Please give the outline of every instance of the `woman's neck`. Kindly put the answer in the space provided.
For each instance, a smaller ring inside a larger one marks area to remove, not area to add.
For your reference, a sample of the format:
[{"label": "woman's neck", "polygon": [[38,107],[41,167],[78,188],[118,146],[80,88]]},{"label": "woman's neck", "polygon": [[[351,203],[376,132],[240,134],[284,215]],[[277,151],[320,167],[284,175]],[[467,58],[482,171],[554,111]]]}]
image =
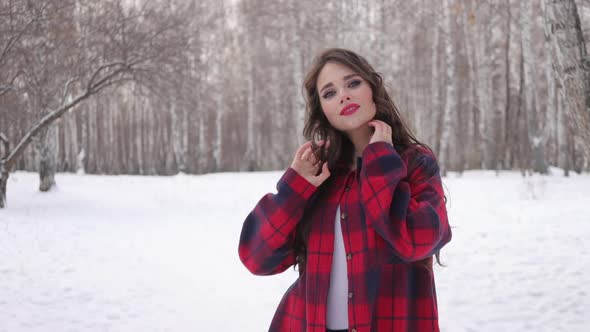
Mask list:
[{"label": "woman's neck", "polygon": [[352,169],[356,169],[356,161],[358,157],[361,157],[364,150],[369,143],[372,133],[372,128],[366,125],[353,131],[351,131],[346,133],[348,137],[352,143],[354,147],[354,157],[352,161]]}]

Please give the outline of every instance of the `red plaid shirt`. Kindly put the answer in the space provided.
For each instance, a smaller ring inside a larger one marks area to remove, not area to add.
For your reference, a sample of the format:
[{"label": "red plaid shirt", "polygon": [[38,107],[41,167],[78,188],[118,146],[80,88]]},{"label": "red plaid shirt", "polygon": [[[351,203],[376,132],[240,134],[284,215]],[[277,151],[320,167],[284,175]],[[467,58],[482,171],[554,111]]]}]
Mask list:
[{"label": "red plaid shirt", "polygon": [[[416,145],[407,149],[400,155],[391,144],[376,141],[366,147],[356,171],[340,168],[332,171],[333,180],[327,190],[327,196],[316,204],[308,204],[317,189],[290,167],[277,184],[278,193],[265,195],[244,222],[239,245],[239,256],[244,265],[255,275],[269,275],[282,272],[296,263],[296,255],[293,248],[296,226],[307,208],[311,224],[307,244],[307,254],[304,271],[284,295],[273,318],[269,332],[326,332],[327,299],[334,246],[334,222],[337,208],[340,204],[343,239],[346,252],[349,294],[348,310],[349,332],[439,331],[436,296],[432,265],[417,262],[429,258],[451,240],[451,236],[437,162],[430,151]],[[408,165],[414,165],[408,173]]]}]

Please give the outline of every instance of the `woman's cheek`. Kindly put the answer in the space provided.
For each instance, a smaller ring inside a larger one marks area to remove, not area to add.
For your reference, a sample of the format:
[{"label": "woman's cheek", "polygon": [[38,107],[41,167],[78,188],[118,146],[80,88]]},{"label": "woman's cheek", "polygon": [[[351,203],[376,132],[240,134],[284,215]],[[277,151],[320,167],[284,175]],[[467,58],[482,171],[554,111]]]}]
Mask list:
[{"label": "woman's cheek", "polygon": [[332,120],[336,117],[336,113],[334,112],[338,112],[335,107],[328,102],[322,102],[321,105],[323,112],[331,124],[332,122]]}]

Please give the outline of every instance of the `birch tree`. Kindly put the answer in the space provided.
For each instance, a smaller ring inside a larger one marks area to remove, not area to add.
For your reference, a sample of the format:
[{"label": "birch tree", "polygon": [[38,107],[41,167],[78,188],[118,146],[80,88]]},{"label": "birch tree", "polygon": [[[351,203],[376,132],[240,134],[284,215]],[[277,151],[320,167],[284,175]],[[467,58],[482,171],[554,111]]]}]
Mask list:
[{"label": "birch tree", "polygon": [[563,101],[564,111],[567,116],[569,127],[574,129],[578,141],[584,152],[586,159],[590,159],[590,59],[587,52],[578,11],[575,0],[542,0],[545,25],[545,36],[550,52],[558,88],[559,98]]},{"label": "birch tree", "polygon": [[[576,39],[575,18],[556,18],[555,13],[573,13],[563,0],[550,1],[551,9],[542,12],[538,2],[460,0],[447,2],[445,12],[440,1],[425,6],[417,1],[310,1],[258,1],[210,0],[175,2],[162,6],[164,1],[67,0],[51,4],[75,3],[74,15],[65,15],[65,22],[53,26],[75,26],[60,33],[78,38],[81,61],[66,48],[36,68],[57,68],[61,57],[87,63],[118,51],[136,40],[135,23],[127,14],[145,6],[160,9],[146,20],[182,13],[188,18],[177,31],[184,45],[153,48],[174,58],[154,70],[133,74],[133,81],[93,96],[55,123],[55,168],[59,171],[81,171],[105,174],[174,174],[178,172],[247,171],[284,169],[293,150],[302,141],[303,107],[301,92],[302,79],[314,56],[325,47],[345,47],[361,54],[382,74],[387,88],[419,140],[433,147],[443,168],[449,172],[466,169],[534,170],[534,155],[540,163],[580,171],[590,169],[589,159],[582,154],[588,121],[587,116],[572,118],[572,110],[578,109],[572,96],[585,94],[571,88],[572,82],[587,82],[583,76],[573,76],[572,65],[559,66],[555,50],[575,56],[577,72],[583,70],[585,48],[570,47]],[[9,142],[17,143],[40,118],[40,110],[32,112],[33,93],[23,94],[32,80],[31,67],[21,65],[28,57],[14,56],[21,45],[20,41],[0,65],[0,86],[12,88],[0,96],[0,127]],[[24,27],[34,16],[26,11],[12,22],[4,9],[9,3],[24,8],[46,1],[0,0],[0,27],[5,31],[20,31],[9,26]],[[43,85],[45,95],[54,90],[49,109],[57,109],[73,64],[48,77],[55,83]],[[27,148],[13,169],[38,171],[37,151]],[[585,45],[590,31],[589,1],[579,1],[581,31]],[[79,80],[72,83],[66,98],[70,101],[84,89]],[[25,32],[24,43],[43,45],[42,39],[34,40]],[[0,47],[7,45],[9,34],[1,34]],[[544,26],[548,28],[548,42],[544,40]],[[523,27],[525,16],[529,18],[528,29]],[[50,26],[45,30],[57,34]],[[105,23],[97,30],[97,22]]]},{"label": "birch tree", "polygon": [[543,130],[542,125],[539,120],[540,114],[537,104],[538,104],[535,93],[537,84],[533,73],[533,65],[535,60],[531,42],[532,9],[530,1],[521,1],[522,40],[523,85],[524,93],[524,112],[526,115],[526,119],[528,138],[532,154],[529,158],[534,170],[543,174],[547,173],[547,165],[545,160],[544,145],[546,137],[543,134]]},{"label": "birch tree", "polygon": [[457,105],[455,86],[456,82],[455,77],[455,55],[451,38],[452,32],[451,15],[449,7],[449,0],[444,0],[442,4],[444,21],[443,27],[444,31],[444,43],[446,67],[446,73],[445,80],[446,92],[445,103],[442,120],[441,149],[440,147],[439,158],[441,166],[441,174],[446,176],[446,169],[449,144],[449,139],[452,128],[452,124]]}]

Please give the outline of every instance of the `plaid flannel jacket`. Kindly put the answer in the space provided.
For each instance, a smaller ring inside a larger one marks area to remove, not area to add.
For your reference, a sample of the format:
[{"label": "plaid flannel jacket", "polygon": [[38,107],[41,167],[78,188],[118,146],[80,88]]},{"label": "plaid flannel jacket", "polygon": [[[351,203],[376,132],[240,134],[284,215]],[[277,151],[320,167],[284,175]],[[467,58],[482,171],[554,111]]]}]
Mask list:
[{"label": "plaid flannel jacket", "polygon": [[257,275],[270,275],[282,272],[297,262],[293,246],[296,228],[305,213],[311,223],[307,244],[307,254],[304,271],[284,295],[275,313],[269,332],[326,332],[326,309],[334,242],[334,225],[337,206],[341,207],[341,220],[344,243],[347,254],[349,331],[356,332],[411,332],[439,331],[436,295],[432,266],[432,256],[451,240],[451,236],[437,161],[431,152],[417,145],[408,148],[400,155],[392,145],[384,142],[374,142],[366,147],[355,171],[336,169],[332,172],[330,185],[322,199],[312,204],[316,188],[290,167],[277,183],[277,194],[266,194],[247,217],[243,225],[238,251],[241,260],[248,270]]}]

